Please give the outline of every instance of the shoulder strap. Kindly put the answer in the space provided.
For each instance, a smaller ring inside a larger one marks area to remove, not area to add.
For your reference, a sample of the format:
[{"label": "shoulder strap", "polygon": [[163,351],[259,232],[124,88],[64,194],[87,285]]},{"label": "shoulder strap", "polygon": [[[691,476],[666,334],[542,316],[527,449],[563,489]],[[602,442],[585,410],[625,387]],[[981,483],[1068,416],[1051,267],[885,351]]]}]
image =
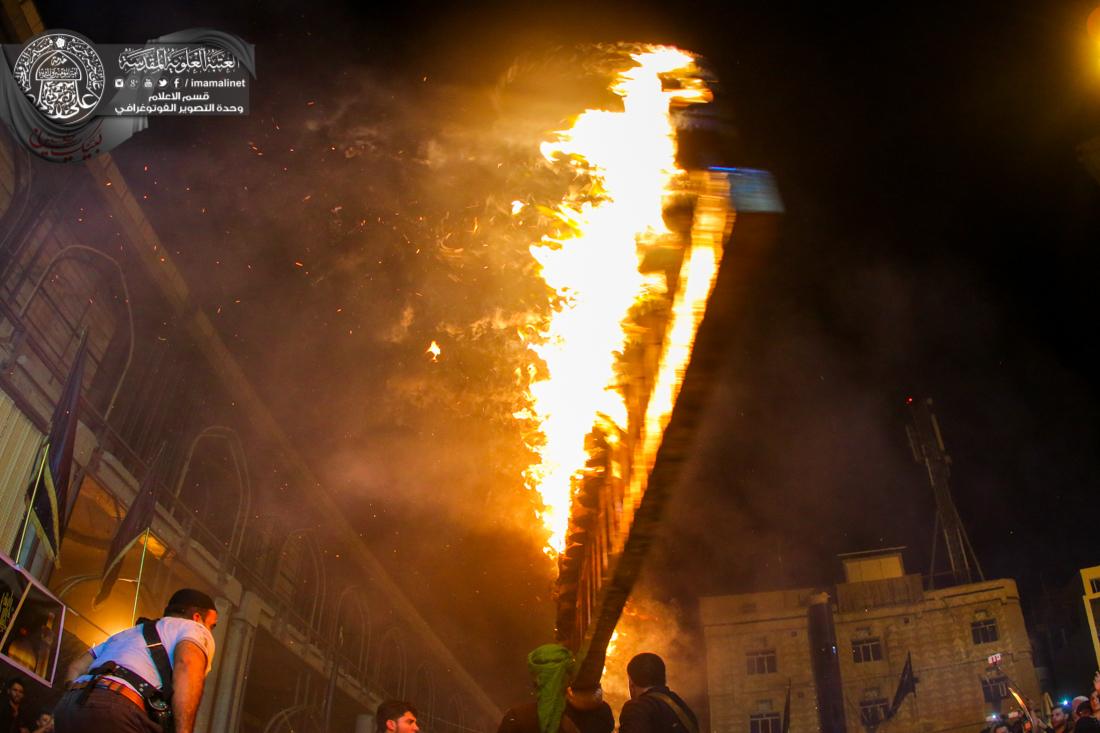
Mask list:
[{"label": "shoulder strap", "polygon": [[697,726],[691,719],[682,706],[678,704],[668,695],[664,693],[656,691],[650,691],[645,694],[656,699],[668,706],[672,710],[683,726],[687,733],[698,733]]},{"label": "shoulder strap", "polygon": [[146,645],[162,681],[161,692],[165,699],[171,700],[173,691],[172,684],[173,676],[171,664],[166,650],[156,628],[156,621],[145,619],[141,625]]}]

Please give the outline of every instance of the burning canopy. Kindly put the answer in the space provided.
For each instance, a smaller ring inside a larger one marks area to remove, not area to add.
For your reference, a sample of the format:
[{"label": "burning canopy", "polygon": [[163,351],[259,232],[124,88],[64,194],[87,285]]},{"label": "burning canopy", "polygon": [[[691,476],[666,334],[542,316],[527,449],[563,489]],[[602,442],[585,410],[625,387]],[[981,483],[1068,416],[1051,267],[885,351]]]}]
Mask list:
[{"label": "burning canopy", "polygon": [[[686,366],[694,333],[717,269],[721,247],[683,248],[682,232],[672,232],[665,220],[666,207],[688,186],[687,175],[676,166],[676,136],[673,107],[710,100],[691,55],[673,48],[651,47],[629,55],[630,65],[619,72],[611,88],[622,100],[623,110],[588,110],[541,148],[545,158],[573,169],[577,183],[560,203],[538,209],[555,222],[555,230],[530,248],[558,302],[545,325],[528,346],[544,368],[531,367],[530,407],[516,416],[535,426],[529,443],[540,460],[527,471],[528,486],[539,493],[545,508],[540,516],[550,534],[547,550],[555,556],[564,551],[571,505],[590,454],[590,439],[618,444],[629,432],[631,391],[639,388],[628,371],[627,354],[650,345],[664,351],[656,378],[661,384],[660,395],[634,440],[657,440],[675,397],[676,373]],[[666,340],[663,333],[651,344],[642,343],[655,315],[675,329],[676,340]],[[691,302],[685,302],[685,291],[677,292],[680,258],[692,280]]]},{"label": "burning canopy", "polygon": [[[547,553],[558,560],[557,636],[576,650],[581,663],[574,688],[598,686],[606,650],[655,529],[662,501],[676,475],[703,399],[698,389],[687,407],[675,410],[734,221],[728,174],[712,171],[684,171],[677,166],[677,111],[712,99],[692,55],[670,47],[644,47],[631,52],[615,75],[611,90],[621,99],[622,109],[589,109],[542,146],[542,154],[556,166],[570,168],[574,182],[563,201],[536,207],[554,223],[551,232],[530,248],[555,299],[548,321],[527,341],[536,360],[529,368],[529,407],[516,415],[530,431],[528,442],[538,459],[526,473],[528,487],[540,493],[544,509],[540,515],[549,534]],[[674,447],[665,446],[671,419],[692,411],[680,419]],[[668,455],[662,476],[655,471],[661,455]],[[513,216],[526,207],[516,202]]]}]

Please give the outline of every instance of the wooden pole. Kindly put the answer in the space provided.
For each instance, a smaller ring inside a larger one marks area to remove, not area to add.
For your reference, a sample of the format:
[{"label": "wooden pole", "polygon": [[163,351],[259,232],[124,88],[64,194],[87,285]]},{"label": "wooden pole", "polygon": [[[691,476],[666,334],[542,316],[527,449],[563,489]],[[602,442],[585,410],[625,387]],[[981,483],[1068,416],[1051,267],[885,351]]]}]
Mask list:
[{"label": "wooden pole", "polygon": [[131,625],[135,625],[138,606],[140,590],[142,579],[145,560],[147,552],[150,529],[148,528],[144,532],[143,548],[139,567],[139,571],[135,587],[134,600],[132,614]]}]

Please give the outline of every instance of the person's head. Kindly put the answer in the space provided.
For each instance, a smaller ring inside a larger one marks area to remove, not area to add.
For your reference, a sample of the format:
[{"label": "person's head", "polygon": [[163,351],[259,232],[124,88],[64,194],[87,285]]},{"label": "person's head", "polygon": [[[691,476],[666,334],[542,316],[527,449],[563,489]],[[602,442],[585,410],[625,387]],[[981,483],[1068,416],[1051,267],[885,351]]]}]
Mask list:
[{"label": "person's head", "polygon": [[210,596],[198,590],[185,588],[175,592],[169,600],[163,612],[163,616],[188,619],[201,624],[211,631],[215,628],[218,616],[215,604]]},{"label": "person's head", "polygon": [[26,688],[24,680],[20,677],[13,677],[7,684],[7,694],[9,702],[14,706],[19,706],[25,697]]},{"label": "person's head", "polygon": [[1062,705],[1055,705],[1051,711],[1051,726],[1056,729],[1064,726],[1069,721],[1069,712],[1067,707]]},{"label": "person's head", "polygon": [[1074,729],[1075,733],[1100,733],[1100,721],[1093,717],[1088,713],[1084,713],[1074,722]]},{"label": "person's head", "polygon": [[1083,696],[1078,696],[1073,700],[1074,718],[1075,721],[1083,717],[1090,717],[1092,711],[1091,704],[1088,698]]},{"label": "person's head", "polygon": [[417,720],[418,715],[415,708],[411,703],[401,700],[386,700],[380,704],[375,715],[376,733],[417,733],[419,726]]},{"label": "person's head", "polygon": [[40,728],[44,727],[48,725],[53,721],[53,717],[51,713],[47,712],[43,712],[36,718],[35,725],[36,728]]},{"label": "person's head", "polygon": [[1100,716],[1100,694],[1094,689],[1090,694],[1089,699],[1091,710],[1091,714],[1095,717]]},{"label": "person's head", "polygon": [[627,666],[627,673],[630,693],[632,700],[650,688],[666,685],[666,670],[664,662],[658,655],[651,653],[642,653],[632,657]]},{"label": "person's head", "polygon": [[993,725],[991,729],[991,733],[1009,733],[1009,729],[1007,723],[1000,721]]}]

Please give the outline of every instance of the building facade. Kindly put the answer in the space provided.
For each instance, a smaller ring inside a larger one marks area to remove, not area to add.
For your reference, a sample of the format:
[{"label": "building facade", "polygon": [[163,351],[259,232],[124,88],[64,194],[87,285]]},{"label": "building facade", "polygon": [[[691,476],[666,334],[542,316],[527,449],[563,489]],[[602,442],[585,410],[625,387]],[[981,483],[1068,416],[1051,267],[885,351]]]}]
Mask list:
[{"label": "building facade", "polygon": [[[68,607],[58,669],[110,634],[130,625],[141,546],[130,551],[110,598],[93,608],[109,543],[156,455],[162,451],[159,494],[137,604],[138,615],[157,617],[170,593],[181,585],[199,588],[216,598],[221,616],[215,634],[218,650],[199,714],[199,731],[266,733],[293,730],[358,731],[370,725],[369,715],[384,697],[404,697],[417,703],[426,730],[450,733],[493,728],[501,714],[371,554],[254,389],[207,317],[191,300],[187,284],[118,168],[107,155],[81,164],[54,165],[33,158],[2,129],[0,143],[0,551],[17,558]],[[31,531],[20,545],[28,482],[48,421],[85,330],[88,348],[67,523],[58,568],[46,561]],[[44,29],[32,2],[12,2],[0,8],[4,42],[19,42]],[[59,691],[32,684],[31,703],[46,708]]]},{"label": "building facade", "polygon": [[[954,730],[978,732],[992,715],[1008,713],[1015,707],[1007,688],[1011,684],[1032,701],[1039,701],[1039,689],[1015,581],[998,580],[924,591],[921,576],[904,573],[900,550],[845,556],[845,581],[825,593],[811,588],[704,598],[700,604],[706,644],[709,706],[713,733],[781,733],[788,685],[790,689],[790,733],[809,733],[823,729],[818,700],[843,710],[839,725],[849,732],[881,729],[890,733],[943,733]],[[811,639],[811,609],[824,601],[829,606],[835,643],[829,663],[839,668],[838,692],[821,696],[822,677]],[[893,717],[887,717],[908,657],[917,681],[915,695],[906,696]]]},{"label": "building facade", "polygon": [[1098,623],[1100,623],[1100,566],[1093,566],[1079,570],[1083,590],[1082,601],[1090,632],[1096,664],[1100,669],[1100,633],[1098,633]]}]

